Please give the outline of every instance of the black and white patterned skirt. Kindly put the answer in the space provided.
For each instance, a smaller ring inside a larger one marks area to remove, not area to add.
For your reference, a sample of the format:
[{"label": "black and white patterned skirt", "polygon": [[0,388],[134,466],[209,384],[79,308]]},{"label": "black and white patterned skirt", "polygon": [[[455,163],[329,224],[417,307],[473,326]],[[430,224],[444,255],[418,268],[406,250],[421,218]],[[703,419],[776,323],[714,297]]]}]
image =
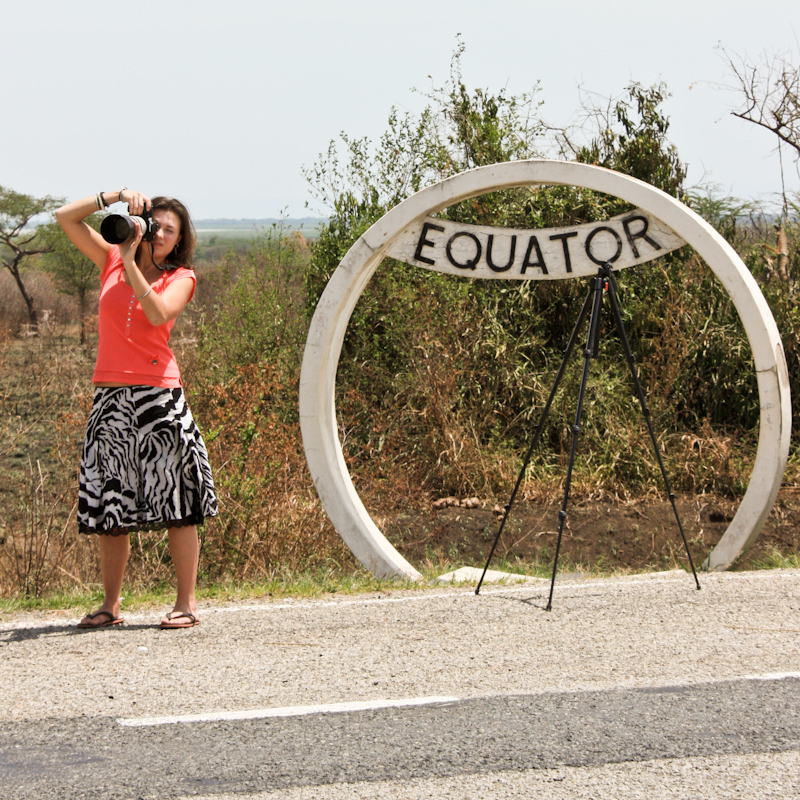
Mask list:
[{"label": "black and white patterned skirt", "polygon": [[217,502],[206,447],[185,400],[183,390],[145,386],[97,387],[84,443],[80,469],[78,515],[79,530],[84,533],[122,534],[138,530],[152,530],[200,524],[204,518],[218,515]]}]

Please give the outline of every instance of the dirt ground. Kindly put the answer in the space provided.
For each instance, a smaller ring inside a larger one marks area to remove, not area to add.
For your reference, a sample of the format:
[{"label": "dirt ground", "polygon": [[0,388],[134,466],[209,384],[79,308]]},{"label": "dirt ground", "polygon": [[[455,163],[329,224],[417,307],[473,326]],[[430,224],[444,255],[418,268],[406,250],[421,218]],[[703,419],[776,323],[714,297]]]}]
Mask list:
[{"label": "dirt ground", "polygon": [[[580,499],[569,502],[559,557],[559,569],[627,569],[636,571],[689,566],[670,500],[655,498],[627,503]],[[384,520],[384,533],[411,564],[424,563],[483,566],[502,522],[502,509],[476,499],[442,498],[429,509]],[[522,561],[551,569],[557,541],[561,502],[549,504],[515,501],[492,560],[495,569]],[[737,560],[735,567],[746,569],[759,566],[778,554],[785,556],[800,555],[800,492],[793,487],[782,490],[765,526],[752,547]],[[727,529],[739,505],[736,501],[706,497],[690,499],[678,497],[676,505],[695,565],[698,569]]]}]

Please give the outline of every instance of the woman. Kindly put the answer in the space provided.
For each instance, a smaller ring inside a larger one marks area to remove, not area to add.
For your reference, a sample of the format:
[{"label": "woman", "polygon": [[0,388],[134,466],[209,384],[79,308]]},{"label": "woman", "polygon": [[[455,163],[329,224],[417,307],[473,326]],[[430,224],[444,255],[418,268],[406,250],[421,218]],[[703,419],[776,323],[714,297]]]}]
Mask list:
[{"label": "woman", "polygon": [[[196,238],[187,209],[178,200],[162,197],[152,198],[125,188],[69,203],[54,212],[57,220],[72,243],[101,269],[98,353],[93,379],[94,400],[83,448],[80,473],[78,520],[81,533],[99,534],[100,560],[105,597],[101,607],[81,620],[79,628],[100,628],[124,622],[120,615],[121,588],[130,550],[130,531],[168,528],[169,545],[177,580],[177,597],[173,610],[161,620],[161,628],[186,628],[199,624],[195,594],[199,555],[198,524],[218,511],[205,445],[185,403],[179,369],[169,345],[170,329],[193,295],[197,278],[191,268]],[[143,241],[143,232],[137,224],[135,233],[119,245],[111,245],[83,220],[116,201],[127,203],[131,216],[151,212],[157,227],[151,241]]]}]

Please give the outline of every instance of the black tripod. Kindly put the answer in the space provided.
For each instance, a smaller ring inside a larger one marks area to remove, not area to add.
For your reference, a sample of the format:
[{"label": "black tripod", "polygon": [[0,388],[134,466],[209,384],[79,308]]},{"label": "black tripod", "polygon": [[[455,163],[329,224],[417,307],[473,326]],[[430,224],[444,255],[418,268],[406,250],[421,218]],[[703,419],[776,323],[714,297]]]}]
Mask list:
[{"label": "black tripod", "polygon": [[533,453],[539,441],[547,416],[583,323],[591,307],[589,330],[584,351],[584,364],[578,399],[575,422],[572,428],[572,440],[562,506],[559,512],[559,528],[549,596],[546,610],[551,610],[553,593],[571,483],[572,472],[575,458],[590,361],[597,354],[603,293],[607,291],[619,335],[622,342],[655,453],[678,526],[698,590],[700,585],[677,508],[652,425],[650,413],[638,375],[633,354],[625,331],[617,295],[617,287],[611,264],[607,263],[600,268],[589,290],[565,350],[562,361],[509,502],[505,507],[505,512],[475,593],[479,592]]}]

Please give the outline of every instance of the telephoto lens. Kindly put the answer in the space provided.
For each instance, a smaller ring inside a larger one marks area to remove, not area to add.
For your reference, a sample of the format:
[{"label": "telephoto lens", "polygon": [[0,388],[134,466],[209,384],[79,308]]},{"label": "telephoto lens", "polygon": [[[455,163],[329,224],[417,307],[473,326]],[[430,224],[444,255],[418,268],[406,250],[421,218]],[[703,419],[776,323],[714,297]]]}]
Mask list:
[{"label": "telephoto lens", "polygon": [[105,241],[111,244],[119,244],[126,241],[133,236],[140,230],[147,231],[146,221],[140,217],[133,217],[125,215],[113,214],[106,217],[101,223],[100,232]]},{"label": "telephoto lens", "polygon": [[111,244],[119,244],[134,236],[137,232],[137,228],[143,232],[143,241],[153,241],[154,237],[160,226],[157,220],[153,219],[151,212],[145,210],[141,216],[133,216],[112,214],[106,217],[101,223],[100,232],[103,238]]}]

